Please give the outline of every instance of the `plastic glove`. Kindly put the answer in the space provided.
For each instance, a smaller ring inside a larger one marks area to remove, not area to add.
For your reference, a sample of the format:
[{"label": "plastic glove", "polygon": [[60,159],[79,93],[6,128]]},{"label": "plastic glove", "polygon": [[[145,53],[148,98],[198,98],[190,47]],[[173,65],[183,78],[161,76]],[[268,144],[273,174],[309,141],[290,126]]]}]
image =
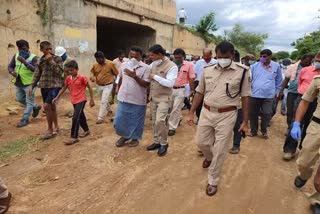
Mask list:
[{"label": "plastic glove", "polygon": [[301,130],[300,125],[302,125],[298,122],[294,122],[293,125],[293,126],[290,133],[291,136],[294,140],[299,141],[297,140],[301,138]]}]

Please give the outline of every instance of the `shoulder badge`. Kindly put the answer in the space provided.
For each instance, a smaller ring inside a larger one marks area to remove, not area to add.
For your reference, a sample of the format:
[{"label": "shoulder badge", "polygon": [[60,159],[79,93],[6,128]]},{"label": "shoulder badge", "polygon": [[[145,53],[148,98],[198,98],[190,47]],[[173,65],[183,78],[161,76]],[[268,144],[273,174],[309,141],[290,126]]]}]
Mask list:
[{"label": "shoulder badge", "polygon": [[241,64],[237,62],[235,64],[239,67],[243,68],[244,69],[249,70],[249,67],[245,65]]}]

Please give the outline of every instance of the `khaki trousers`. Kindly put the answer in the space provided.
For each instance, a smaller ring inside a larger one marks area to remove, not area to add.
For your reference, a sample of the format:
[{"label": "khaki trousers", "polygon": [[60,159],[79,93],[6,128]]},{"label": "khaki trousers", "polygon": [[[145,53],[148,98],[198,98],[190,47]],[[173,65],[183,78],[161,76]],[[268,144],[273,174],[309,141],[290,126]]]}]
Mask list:
[{"label": "khaki trousers", "polygon": [[101,94],[101,100],[100,107],[99,111],[98,118],[99,119],[103,120],[105,118],[106,112],[107,111],[112,111],[112,109],[109,103],[109,97],[111,93],[113,88],[113,84],[112,84],[105,86],[101,86],[97,85],[97,90],[99,94],[100,96]]},{"label": "khaki trousers", "polygon": [[[315,164],[319,158],[320,146],[320,125],[313,121],[312,120],[306,132],[307,133],[305,138],[303,142],[303,147],[299,154],[299,156],[296,163],[297,163],[298,171],[299,176],[304,180],[308,180],[312,176],[313,170]],[[320,204],[320,193],[316,192],[310,196],[309,199],[312,204],[316,203]]]},{"label": "khaki trousers", "polygon": [[207,160],[212,161],[209,167],[208,172],[208,183],[211,185],[218,185],[219,180],[219,176],[223,166],[224,161],[228,152],[230,142],[232,137],[233,131],[237,116],[237,111],[225,112],[226,113],[211,112],[205,108],[202,108],[197,130],[197,144],[199,148],[203,153]]},{"label": "khaki trousers", "polygon": [[7,198],[8,196],[8,191],[6,186],[1,178],[0,179],[0,199]]},{"label": "khaki trousers", "polygon": [[169,142],[167,142],[168,132],[168,119],[170,112],[171,101],[170,103],[169,101],[163,102],[159,102],[151,101],[152,120],[154,135],[154,143],[158,144],[165,145]]},{"label": "khaki trousers", "polygon": [[178,127],[180,120],[182,109],[184,105],[185,93],[185,88],[180,88],[182,89],[173,89],[173,95],[172,97],[173,101],[173,105],[169,120],[169,130],[176,130]]}]

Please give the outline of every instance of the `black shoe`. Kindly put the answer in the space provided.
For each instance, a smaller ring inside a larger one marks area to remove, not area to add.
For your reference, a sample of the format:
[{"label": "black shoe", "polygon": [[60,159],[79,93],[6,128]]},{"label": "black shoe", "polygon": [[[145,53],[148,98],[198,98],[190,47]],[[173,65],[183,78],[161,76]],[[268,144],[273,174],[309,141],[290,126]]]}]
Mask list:
[{"label": "black shoe", "polygon": [[168,135],[169,136],[174,136],[176,132],[175,130],[169,130]]},{"label": "black shoe", "polygon": [[150,151],[155,150],[160,148],[160,144],[153,143],[153,144],[147,147],[147,150]]},{"label": "black shoe", "polygon": [[160,145],[160,147],[158,151],[158,156],[163,156],[167,153],[168,145],[169,144],[165,145]]},{"label": "black shoe", "polygon": [[20,128],[28,125],[29,123],[29,121],[27,120],[22,119],[17,125],[18,128]]},{"label": "black shoe", "polygon": [[38,107],[34,107],[33,110],[32,117],[35,118],[38,116],[41,109],[41,106],[36,106]]},{"label": "black shoe", "polygon": [[116,147],[120,147],[124,146],[129,139],[127,139],[123,137],[122,137],[115,143]]},{"label": "black shoe", "polygon": [[294,181],[294,185],[298,188],[301,188],[306,184],[307,180],[304,180],[302,179],[298,176],[297,176]]},{"label": "black shoe", "polygon": [[311,207],[313,214],[320,214],[320,205],[318,204],[312,204]]}]

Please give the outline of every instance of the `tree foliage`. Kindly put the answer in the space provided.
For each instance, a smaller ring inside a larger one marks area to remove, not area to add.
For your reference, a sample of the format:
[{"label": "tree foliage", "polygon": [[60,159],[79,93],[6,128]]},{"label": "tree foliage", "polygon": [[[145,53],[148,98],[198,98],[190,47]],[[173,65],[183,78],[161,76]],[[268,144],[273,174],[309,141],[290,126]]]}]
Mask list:
[{"label": "tree foliage", "polygon": [[239,24],[235,24],[231,31],[225,31],[225,36],[227,40],[234,44],[236,48],[240,50],[240,52],[245,53],[250,53],[256,55],[258,55],[261,50],[262,49],[264,44],[264,40],[268,38],[268,34],[257,33],[251,32],[246,32],[244,27],[243,26]]},{"label": "tree foliage", "polygon": [[200,35],[207,43],[214,42],[215,37],[212,33],[218,29],[215,23],[215,13],[211,12],[210,13],[203,17],[201,19],[197,25],[195,27],[195,31],[200,34]]},{"label": "tree foliage", "polygon": [[273,56],[280,60],[281,59],[290,58],[290,56],[289,52],[285,51],[280,51],[278,52],[273,54]]},{"label": "tree foliage", "polygon": [[317,30],[303,37],[296,40],[296,42],[294,42],[290,45],[294,46],[297,52],[295,53],[296,55],[296,57],[292,59],[296,59],[301,57],[305,54],[312,53],[314,54],[320,50],[320,30]]}]

